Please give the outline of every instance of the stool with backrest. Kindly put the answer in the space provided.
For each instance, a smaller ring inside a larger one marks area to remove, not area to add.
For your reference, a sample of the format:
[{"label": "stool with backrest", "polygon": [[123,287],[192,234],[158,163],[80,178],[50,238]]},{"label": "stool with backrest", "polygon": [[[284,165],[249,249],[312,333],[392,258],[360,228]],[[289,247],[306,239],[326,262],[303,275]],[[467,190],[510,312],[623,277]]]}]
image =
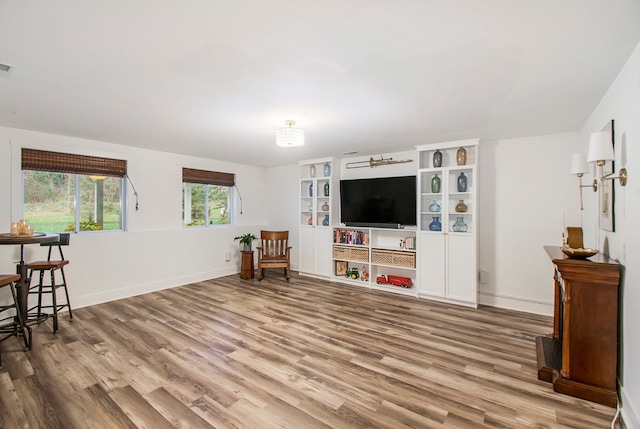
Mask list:
[{"label": "stool with backrest", "polygon": [[[70,262],[64,258],[62,247],[69,245],[70,233],[59,233],[59,241],[43,243],[39,246],[48,247],[48,255],[46,261],[38,261],[27,264],[30,271],[29,277],[33,280],[34,272],[38,273],[39,284],[30,285],[29,290],[29,296],[37,295],[37,304],[29,308],[28,312],[27,319],[35,318],[40,320],[47,314],[42,310],[51,309],[53,320],[53,331],[55,334],[58,330],[58,312],[67,308],[69,313],[69,320],[71,321],[73,317],[66,281],[64,270],[64,266]],[[60,304],[56,290],[63,287],[65,302]],[[58,247],[59,259],[52,259],[52,251],[54,247]],[[51,304],[42,303],[44,295],[50,295],[51,300]],[[49,272],[49,284],[45,284],[45,274]],[[56,283],[58,276],[60,281]],[[61,274],[56,277],[56,273]]]},{"label": "stool with backrest", "polygon": [[260,238],[261,246],[257,247],[258,253],[258,280],[260,281],[264,276],[264,270],[268,268],[283,268],[286,280],[289,281],[290,277],[290,246],[288,246],[288,231],[268,231],[262,230]]},{"label": "stool with backrest", "polygon": [[[19,306],[16,292],[15,285],[20,279],[20,275],[14,274],[12,275],[0,275],[0,289],[4,289],[5,287],[9,287],[12,296],[13,302],[6,305],[0,305],[0,342],[3,342],[10,337],[16,335],[22,335],[26,350],[30,349],[32,337],[31,334],[31,328],[25,324],[25,320]],[[2,356],[0,352],[0,367],[2,367]],[[6,311],[9,314],[5,317],[2,317]]]}]

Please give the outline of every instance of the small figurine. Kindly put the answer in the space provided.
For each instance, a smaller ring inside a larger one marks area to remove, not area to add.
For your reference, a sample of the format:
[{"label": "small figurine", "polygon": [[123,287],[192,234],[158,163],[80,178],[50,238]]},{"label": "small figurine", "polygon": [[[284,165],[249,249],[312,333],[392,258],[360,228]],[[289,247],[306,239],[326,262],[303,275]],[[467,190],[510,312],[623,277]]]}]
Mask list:
[{"label": "small figurine", "polygon": [[364,266],[363,265],[362,270],[360,277],[362,281],[368,281],[369,275],[369,274],[366,270],[366,266]]}]

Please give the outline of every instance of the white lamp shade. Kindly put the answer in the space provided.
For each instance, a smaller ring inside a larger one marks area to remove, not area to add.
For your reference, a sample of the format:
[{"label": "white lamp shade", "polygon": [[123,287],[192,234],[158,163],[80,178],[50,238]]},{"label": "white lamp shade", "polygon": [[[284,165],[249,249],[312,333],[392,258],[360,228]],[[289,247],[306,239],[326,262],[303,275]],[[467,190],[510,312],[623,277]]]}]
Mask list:
[{"label": "white lamp shade", "polygon": [[277,145],[282,146],[289,147],[296,146],[300,146],[304,144],[304,131],[299,129],[294,128],[290,126],[289,127],[285,127],[277,129],[276,140]]},{"label": "white lamp shade", "polygon": [[581,153],[574,153],[572,157],[571,174],[581,174],[588,173],[589,171],[588,165],[586,161],[585,156]]},{"label": "white lamp shade", "polygon": [[597,132],[591,134],[589,149],[587,159],[588,162],[596,162],[602,160],[607,161],[614,160],[614,154],[612,141],[610,132]]}]

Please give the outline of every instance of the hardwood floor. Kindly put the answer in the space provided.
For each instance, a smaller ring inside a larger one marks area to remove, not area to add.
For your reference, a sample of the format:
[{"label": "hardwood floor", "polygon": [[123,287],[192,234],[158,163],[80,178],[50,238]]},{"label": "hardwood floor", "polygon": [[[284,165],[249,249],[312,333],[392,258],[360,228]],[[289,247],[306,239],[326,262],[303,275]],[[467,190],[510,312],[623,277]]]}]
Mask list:
[{"label": "hardwood floor", "polygon": [[76,310],[73,323],[63,316],[58,335],[51,334],[50,320],[34,328],[34,350],[24,353],[16,337],[1,344],[5,364],[0,373],[0,428],[348,428],[607,428],[615,412],[612,408],[555,393],[549,384],[537,380],[534,337],[551,331],[551,318],[486,307],[474,310],[293,275],[290,284],[271,270],[263,282],[243,281],[235,275]]}]

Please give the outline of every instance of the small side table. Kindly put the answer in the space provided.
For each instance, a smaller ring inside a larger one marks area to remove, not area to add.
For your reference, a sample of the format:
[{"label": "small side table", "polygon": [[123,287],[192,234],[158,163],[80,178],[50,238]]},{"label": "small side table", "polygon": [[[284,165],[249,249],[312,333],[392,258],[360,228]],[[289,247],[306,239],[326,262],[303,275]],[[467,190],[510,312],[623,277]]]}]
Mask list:
[{"label": "small side table", "polygon": [[240,279],[254,279],[254,251],[241,251],[242,255],[241,266]]}]

